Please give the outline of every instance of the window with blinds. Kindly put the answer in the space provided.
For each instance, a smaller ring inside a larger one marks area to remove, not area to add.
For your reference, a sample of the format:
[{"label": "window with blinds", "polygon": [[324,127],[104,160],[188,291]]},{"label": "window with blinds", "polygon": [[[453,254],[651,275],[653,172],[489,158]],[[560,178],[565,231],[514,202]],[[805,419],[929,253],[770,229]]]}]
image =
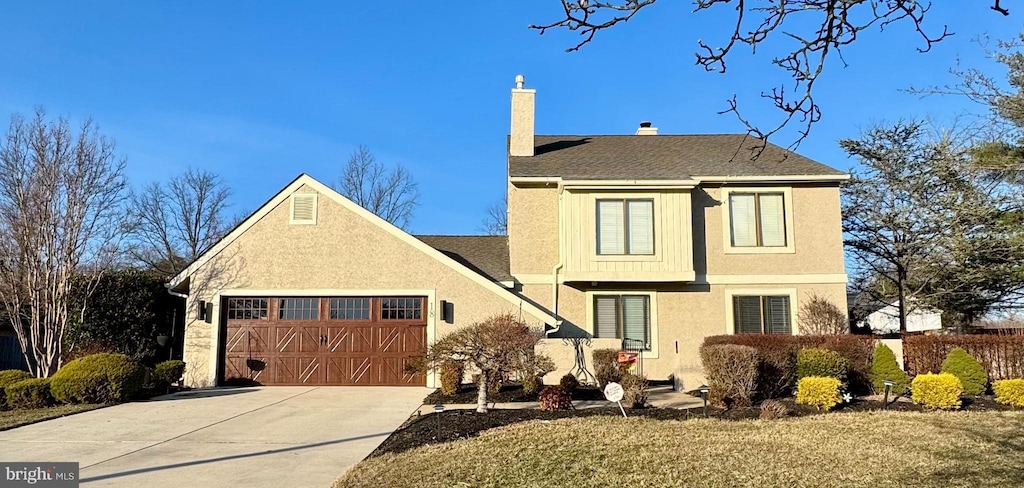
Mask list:
[{"label": "window with blinds", "polygon": [[729,198],[729,205],[731,228],[731,240],[733,247],[785,247],[787,243],[785,216],[784,195],[780,193],[730,193]]},{"label": "window with blinds", "polygon": [[596,206],[597,216],[597,253],[601,255],[649,255],[654,254],[654,202],[650,199],[599,199]]},{"label": "window with blinds", "polygon": [[790,296],[733,296],[733,303],[735,333],[746,334],[791,334]]},{"label": "window with blinds", "polygon": [[594,336],[598,338],[609,338],[628,339],[644,345],[644,349],[650,349],[651,345],[650,316],[650,297],[646,295],[595,295],[594,300]]}]

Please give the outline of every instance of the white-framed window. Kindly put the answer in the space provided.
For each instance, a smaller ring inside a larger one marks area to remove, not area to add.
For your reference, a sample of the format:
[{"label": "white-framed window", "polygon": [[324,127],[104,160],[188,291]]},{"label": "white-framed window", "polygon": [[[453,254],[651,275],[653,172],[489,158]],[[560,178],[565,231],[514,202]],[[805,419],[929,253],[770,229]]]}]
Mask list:
[{"label": "white-framed window", "polygon": [[746,253],[795,253],[793,230],[792,190],[788,188],[727,188],[722,191],[724,252],[738,254]]},{"label": "white-framed window", "polygon": [[618,198],[616,199],[596,199],[597,234],[597,255],[654,255],[654,199],[628,199]]},{"label": "white-framed window", "polygon": [[620,295],[602,294],[594,294],[593,312],[594,338],[612,338],[629,340],[634,347],[641,345],[643,350],[650,350],[652,341],[651,320],[651,296],[646,294],[638,295],[624,294]]}]

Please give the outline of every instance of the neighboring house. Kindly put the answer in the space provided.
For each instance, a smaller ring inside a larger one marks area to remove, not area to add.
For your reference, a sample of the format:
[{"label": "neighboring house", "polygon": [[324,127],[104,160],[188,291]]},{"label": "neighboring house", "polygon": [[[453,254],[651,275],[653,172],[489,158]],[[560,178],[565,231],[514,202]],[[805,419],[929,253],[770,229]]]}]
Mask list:
[{"label": "neighboring house", "polygon": [[[879,335],[900,333],[899,306],[899,301],[889,302],[883,302],[871,299],[865,295],[848,296],[849,310],[849,316],[854,327]],[[906,317],[907,329],[908,333],[942,330],[942,325],[941,317],[942,311],[933,308],[913,305],[912,301],[908,300],[911,305]]]},{"label": "neighboring house", "polygon": [[436,338],[498,312],[509,311],[548,331],[541,349],[556,359],[555,379],[575,366],[573,338],[581,338],[588,362],[591,348],[626,346],[644,350],[644,370],[651,379],[677,378],[686,389],[703,382],[698,349],[705,336],[736,333],[800,333],[795,317],[801,301],[817,293],[846,308],[839,186],[849,175],[770,144],[754,159],[760,141],[741,135],[660,135],[646,122],[633,136],[546,136],[534,134],[534,90],[523,89],[520,77],[512,94],[512,125],[508,145],[508,236],[410,236],[304,174],[291,183],[171,282],[171,290],[189,295],[184,351],[190,384],[205,385],[245,376],[266,384],[435,384],[435,379],[405,373],[402,365]]}]

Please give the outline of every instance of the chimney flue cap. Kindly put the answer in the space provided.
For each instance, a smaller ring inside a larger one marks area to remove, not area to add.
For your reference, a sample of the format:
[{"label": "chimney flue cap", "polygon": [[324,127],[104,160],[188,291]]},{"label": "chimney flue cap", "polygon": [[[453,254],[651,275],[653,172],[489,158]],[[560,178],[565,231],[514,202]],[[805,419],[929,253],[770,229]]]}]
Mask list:
[{"label": "chimney flue cap", "polygon": [[521,89],[524,87],[525,77],[521,74],[515,76],[516,89]]},{"label": "chimney flue cap", "polygon": [[648,128],[652,127],[652,122],[648,121],[643,121],[640,123],[640,127],[643,128]]}]

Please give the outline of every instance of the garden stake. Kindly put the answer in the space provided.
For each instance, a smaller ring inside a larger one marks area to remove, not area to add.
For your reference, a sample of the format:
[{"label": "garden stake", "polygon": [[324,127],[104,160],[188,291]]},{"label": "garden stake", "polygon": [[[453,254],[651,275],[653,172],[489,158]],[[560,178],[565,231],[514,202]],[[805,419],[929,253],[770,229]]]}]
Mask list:
[{"label": "garden stake", "polygon": [[883,406],[883,410],[887,410],[888,405],[888,401],[890,390],[894,383],[892,380],[887,379],[883,381],[885,388]]}]

